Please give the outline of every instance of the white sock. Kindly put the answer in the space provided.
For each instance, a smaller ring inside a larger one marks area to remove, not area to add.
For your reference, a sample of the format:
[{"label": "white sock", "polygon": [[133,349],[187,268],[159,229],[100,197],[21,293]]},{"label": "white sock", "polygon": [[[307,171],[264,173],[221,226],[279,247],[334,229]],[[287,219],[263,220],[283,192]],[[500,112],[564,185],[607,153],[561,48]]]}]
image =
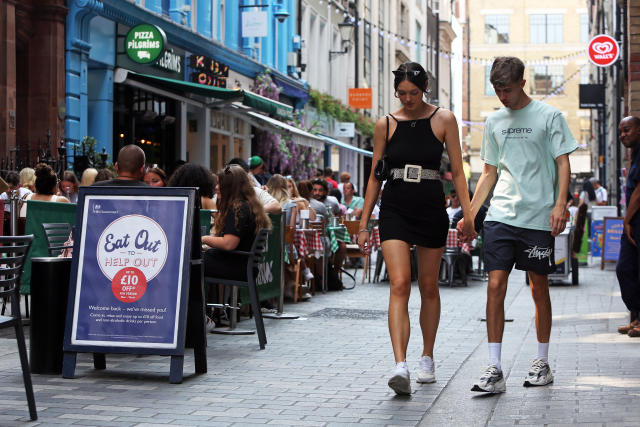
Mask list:
[{"label": "white sock", "polygon": [[401,362],[396,362],[396,369],[408,369],[408,366],[406,360]]},{"label": "white sock", "polygon": [[309,267],[307,267],[302,271],[306,274],[309,274],[310,272],[310,271]]},{"label": "white sock", "polygon": [[539,342],[538,345],[538,352],[537,359],[541,359],[546,362],[548,361],[548,357],[549,343],[543,343]]},{"label": "white sock", "polygon": [[501,371],[501,342],[496,343],[488,342],[489,352],[489,365],[496,365],[499,371]]}]

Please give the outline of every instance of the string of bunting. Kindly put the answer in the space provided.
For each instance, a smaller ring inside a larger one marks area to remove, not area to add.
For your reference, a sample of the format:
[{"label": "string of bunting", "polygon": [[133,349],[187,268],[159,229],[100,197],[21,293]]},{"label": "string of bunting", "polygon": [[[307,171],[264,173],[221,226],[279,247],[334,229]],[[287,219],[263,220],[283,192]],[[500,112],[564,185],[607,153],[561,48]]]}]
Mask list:
[{"label": "string of bunting", "polygon": [[[568,77],[558,86],[551,92],[546,95],[539,100],[543,101],[549,99],[564,93],[565,88],[566,84],[578,77],[581,71],[588,63],[582,65]],[[472,130],[475,130],[474,127],[481,127],[485,125],[485,122],[461,120],[461,123],[466,126],[471,127]]]},{"label": "string of bunting", "polygon": [[[368,30],[381,36],[398,43],[410,47],[420,47],[426,49],[427,54],[433,54],[436,49],[426,44],[390,31],[379,25],[370,23],[363,19],[359,19],[357,23],[357,27],[365,26],[365,31]],[[546,57],[542,59],[525,61],[525,66],[540,65],[551,65],[560,64],[565,65],[570,61],[586,55],[586,50],[582,50],[552,58]],[[446,59],[460,56],[463,63],[479,64],[484,65],[491,65],[494,58],[485,58],[458,54],[454,52],[443,49],[439,49],[437,52],[439,56]],[[355,18],[346,11],[342,5],[332,0],[319,0],[319,5],[322,6],[326,1],[328,11],[333,6],[336,14],[342,14],[343,18],[348,18],[351,23],[355,23]]]}]

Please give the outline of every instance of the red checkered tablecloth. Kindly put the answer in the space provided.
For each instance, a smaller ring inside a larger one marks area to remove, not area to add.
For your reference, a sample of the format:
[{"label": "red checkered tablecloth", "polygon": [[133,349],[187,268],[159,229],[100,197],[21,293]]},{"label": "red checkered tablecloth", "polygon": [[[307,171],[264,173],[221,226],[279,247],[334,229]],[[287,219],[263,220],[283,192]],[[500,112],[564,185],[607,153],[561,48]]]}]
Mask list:
[{"label": "red checkered tablecloth", "polygon": [[381,246],[380,238],[379,227],[374,227],[371,233],[370,237],[371,245],[372,249],[376,250],[377,249]]},{"label": "red checkered tablecloth", "polygon": [[317,230],[310,229],[306,230],[300,229],[296,229],[294,235],[294,243],[300,257],[306,257],[310,254],[314,255],[321,254],[323,249],[322,240]]},{"label": "red checkered tablecloth", "polygon": [[446,247],[449,248],[455,248],[460,247],[462,251],[467,254],[470,254],[471,247],[469,243],[462,243],[458,237],[458,229],[449,229],[448,232]]}]

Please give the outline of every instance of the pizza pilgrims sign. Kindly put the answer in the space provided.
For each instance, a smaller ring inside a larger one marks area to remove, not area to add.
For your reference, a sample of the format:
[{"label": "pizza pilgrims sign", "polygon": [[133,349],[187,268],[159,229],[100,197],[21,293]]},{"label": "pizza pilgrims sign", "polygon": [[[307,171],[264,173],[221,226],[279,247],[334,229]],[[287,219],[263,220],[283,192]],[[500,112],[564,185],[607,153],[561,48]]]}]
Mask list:
[{"label": "pizza pilgrims sign", "polygon": [[620,51],[617,41],[611,36],[604,34],[600,34],[591,39],[588,45],[588,55],[591,62],[597,66],[602,67],[606,67],[612,65],[618,58]]}]

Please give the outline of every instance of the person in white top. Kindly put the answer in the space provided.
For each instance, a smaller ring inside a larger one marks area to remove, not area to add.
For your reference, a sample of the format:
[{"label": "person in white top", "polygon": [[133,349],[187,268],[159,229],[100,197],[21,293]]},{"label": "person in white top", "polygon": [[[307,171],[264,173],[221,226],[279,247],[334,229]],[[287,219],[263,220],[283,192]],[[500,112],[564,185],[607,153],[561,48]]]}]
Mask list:
[{"label": "person in white top", "polygon": [[597,178],[591,178],[591,182],[594,188],[596,197],[596,205],[601,206],[606,206],[608,201],[608,193],[606,189],[602,186]]},{"label": "person in white top", "polygon": [[[5,180],[9,187],[6,192],[0,193],[0,200],[4,201],[9,199],[10,193],[13,191],[18,191],[18,198],[21,200],[28,195],[32,193],[28,188],[22,187],[20,185],[20,175],[16,172],[12,171],[7,174]],[[11,212],[11,208],[9,203],[4,203],[4,209],[7,213]],[[8,218],[8,215],[5,215],[5,218]]]},{"label": "person in white top", "polygon": [[[280,205],[277,200],[270,195],[267,191],[261,188],[260,184],[257,181],[249,179],[254,185],[254,189],[259,200],[263,206],[265,212],[270,213],[281,213],[282,210]],[[240,165],[248,174],[251,179],[251,175],[249,172],[249,165],[243,160],[239,158],[232,158],[226,165]]]},{"label": "person in white top", "polygon": [[450,223],[452,222],[454,217],[456,213],[460,212],[462,210],[460,202],[457,196],[457,192],[454,189],[450,191],[450,205],[446,210],[449,217]]}]

